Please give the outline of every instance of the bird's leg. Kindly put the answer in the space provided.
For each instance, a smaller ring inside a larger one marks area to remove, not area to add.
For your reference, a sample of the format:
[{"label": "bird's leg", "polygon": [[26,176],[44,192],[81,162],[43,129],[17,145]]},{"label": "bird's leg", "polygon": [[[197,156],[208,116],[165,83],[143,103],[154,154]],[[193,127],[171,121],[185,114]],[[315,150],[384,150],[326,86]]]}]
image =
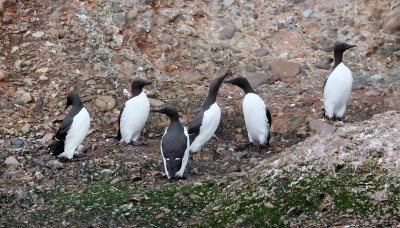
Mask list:
[{"label": "bird's leg", "polygon": [[214,138],[218,141],[220,141],[220,139],[215,135],[217,134],[213,134],[212,138]]},{"label": "bird's leg", "polygon": [[147,145],[143,142],[131,141],[130,144],[135,147],[139,147],[145,145]]},{"label": "bird's leg", "polygon": [[74,154],[73,158],[69,160],[74,161],[83,161],[91,159],[89,157],[82,154]]}]

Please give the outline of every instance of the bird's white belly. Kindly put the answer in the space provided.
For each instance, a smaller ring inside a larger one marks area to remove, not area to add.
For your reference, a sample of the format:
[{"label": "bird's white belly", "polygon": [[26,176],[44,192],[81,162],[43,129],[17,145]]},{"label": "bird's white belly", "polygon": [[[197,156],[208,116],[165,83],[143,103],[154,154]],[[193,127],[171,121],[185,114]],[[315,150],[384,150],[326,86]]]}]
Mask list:
[{"label": "bird's white belly", "polygon": [[324,91],[324,105],[325,113],[330,119],[334,116],[342,118],[344,114],[348,100],[350,96],[353,80],[352,74],[350,70],[342,63],[340,63],[331,74],[328,79],[325,86]]},{"label": "bird's white belly", "polygon": [[204,112],[202,123],[199,132],[199,134],[192,143],[190,147],[190,151],[195,152],[196,152],[200,151],[201,147],[212,137],[219,125],[221,116],[221,111],[217,103],[213,103],[208,110]]},{"label": "bird's white belly", "polygon": [[136,141],[148,118],[149,113],[150,109],[150,103],[145,93],[143,92],[135,97],[130,99],[125,103],[125,107],[121,116],[120,123],[121,138],[121,142],[129,143],[133,140]]},{"label": "bird's white belly", "polygon": [[266,105],[258,95],[250,93],[244,97],[243,102],[243,110],[246,127],[248,135],[250,142],[254,142],[255,141],[263,145],[267,140],[268,135],[269,131],[269,125],[268,120],[266,114]]},{"label": "bird's white belly", "polygon": [[67,134],[64,147],[64,151],[63,153],[58,156],[60,157],[65,157],[69,159],[72,159],[76,149],[81,144],[88,133],[90,125],[90,118],[89,114],[85,108],[82,108],[80,112],[73,118],[73,121],[69,130]]}]

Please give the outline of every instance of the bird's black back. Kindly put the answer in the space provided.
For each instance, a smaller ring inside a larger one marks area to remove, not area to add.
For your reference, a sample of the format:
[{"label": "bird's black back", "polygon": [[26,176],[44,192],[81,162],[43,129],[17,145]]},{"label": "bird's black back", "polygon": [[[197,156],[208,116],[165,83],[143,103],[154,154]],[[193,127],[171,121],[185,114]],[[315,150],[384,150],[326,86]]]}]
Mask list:
[{"label": "bird's black back", "polygon": [[[167,168],[170,174],[174,174],[180,170],[182,164],[182,160],[188,145],[187,144],[187,137],[184,133],[184,129],[180,122],[172,122],[167,129],[167,131],[163,137],[161,146],[163,155],[165,159],[171,159],[167,163]],[[177,160],[176,158],[181,158]]]}]

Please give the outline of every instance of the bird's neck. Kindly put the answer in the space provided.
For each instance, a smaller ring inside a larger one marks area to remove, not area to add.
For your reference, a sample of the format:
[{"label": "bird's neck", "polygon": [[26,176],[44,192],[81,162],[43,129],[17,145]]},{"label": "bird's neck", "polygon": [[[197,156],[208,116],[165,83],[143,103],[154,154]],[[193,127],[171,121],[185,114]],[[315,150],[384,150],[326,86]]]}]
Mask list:
[{"label": "bird's neck", "polygon": [[246,84],[242,86],[242,88],[245,93],[246,94],[251,93],[255,93],[256,94],[255,90],[249,85],[251,84]]},{"label": "bird's neck", "polygon": [[137,88],[133,88],[132,91],[132,97],[138,96],[142,91],[142,89]]},{"label": "bird's neck", "polygon": [[334,68],[336,68],[341,62],[342,64],[343,53],[344,52],[334,52]]}]

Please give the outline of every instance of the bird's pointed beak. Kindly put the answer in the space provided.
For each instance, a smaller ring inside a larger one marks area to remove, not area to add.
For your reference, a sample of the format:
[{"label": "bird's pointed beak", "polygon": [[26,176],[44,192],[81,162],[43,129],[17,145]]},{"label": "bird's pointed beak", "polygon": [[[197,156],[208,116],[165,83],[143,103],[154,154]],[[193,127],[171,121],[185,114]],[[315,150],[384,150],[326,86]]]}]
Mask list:
[{"label": "bird's pointed beak", "polygon": [[348,49],[356,47],[358,45],[348,45]]},{"label": "bird's pointed beak", "polygon": [[152,82],[150,81],[146,81],[145,84],[148,85],[152,84]]},{"label": "bird's pointed beak", "polygon": [[154,109],[149,110],[152,112],[156,112],[161,113],[162,109],[161,108],[158,108]]},{"label": "bird's pointed beak", "polygon": [[225,83],[234,84],[232,80],[224,80],[223,82]]}]

